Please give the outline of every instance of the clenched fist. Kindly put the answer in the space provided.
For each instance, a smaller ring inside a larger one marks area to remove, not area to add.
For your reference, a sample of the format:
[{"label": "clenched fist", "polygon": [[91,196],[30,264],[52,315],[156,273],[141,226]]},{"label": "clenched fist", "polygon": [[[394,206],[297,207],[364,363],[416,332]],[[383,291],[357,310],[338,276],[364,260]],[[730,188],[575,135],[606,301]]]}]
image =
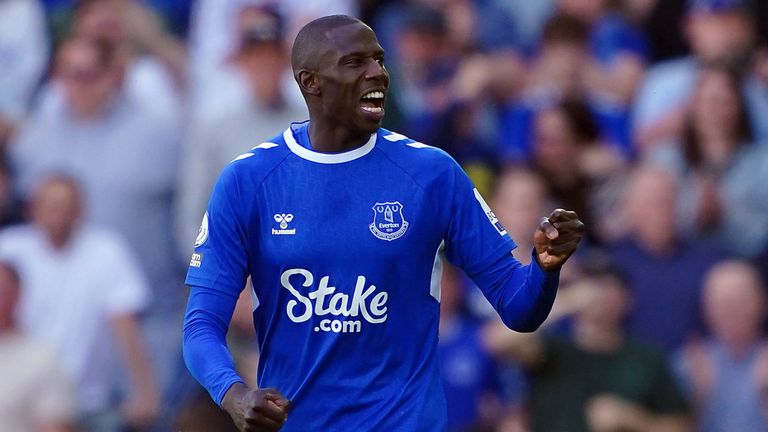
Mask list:
[{"label": "clenched fist", "polygon": [[250,389],[242,383],[236,383],[227,391],[222,402],[222,406],[230,415],[238,429],[243,432],[276,432],[281,428],[286,420],[291,407],[291,402],[275,389],[270,388],[262,389]]},{"label": "clenched fist", "polygon": [[576,212],[556,209],[547,217],[543,218],[534,234],[534,244],[538,261],[542,268],[547,271],[551,271],[559,269],[576,249],[583,236],[584,230],[584,225],[578,218]]}]

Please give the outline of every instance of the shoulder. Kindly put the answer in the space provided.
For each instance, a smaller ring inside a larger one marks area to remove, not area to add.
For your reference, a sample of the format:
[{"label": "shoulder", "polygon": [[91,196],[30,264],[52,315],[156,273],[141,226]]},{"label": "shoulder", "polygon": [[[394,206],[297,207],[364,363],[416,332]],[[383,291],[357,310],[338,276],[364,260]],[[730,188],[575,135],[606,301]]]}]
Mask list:
[{"label": "shoulder", "polygon": [[0,253],[4,254],[26,250],[27,250],[36,242],[39,237],[38,231],[28,224],[24,224],[3,228],[0,232]]},{"label": "shoulder", "polygon": [[262,142],[256,144],[248,150],[237,156],[224,167],[220,177],[220,182],[228,183],[233,182],[243,185],[258,185],[278,166],[282,163],[291,152],[286,143],[282,133]]},{"label": "shoulder", "polygon": [[86,224],[80,227],[76,240],[81,246],[81,252],[84,248],[94,260],[99,260],[104,261],[116,259],[121,260],[126,256],[131,255],[131,249],[124,237],[108,228]]},{"label": "shoulder", "polygon": [[662,62],[653,66],[647,71],[646,82],[656,83],[657,82],[666,82],[678,80],[687,80],[696,75],[697,67],[695,60],[691,57],[683,57]]},{"label": "shoulder", "polygon": [[379,137],[377,148],[393,163],[412,176],[419,182],[428,182],[432,179],[453,175],[456,171],[461,169],[456,161],[442,149],[414,140],[404,135],[381,128],[379,132]]}]

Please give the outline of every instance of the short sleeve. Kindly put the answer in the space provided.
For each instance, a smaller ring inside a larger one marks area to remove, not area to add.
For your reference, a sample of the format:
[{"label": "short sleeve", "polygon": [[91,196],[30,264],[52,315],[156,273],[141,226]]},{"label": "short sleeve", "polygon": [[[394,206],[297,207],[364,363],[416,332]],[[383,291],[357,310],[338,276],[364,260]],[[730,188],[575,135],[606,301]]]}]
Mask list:
[{"label": "short sleeve", "polygon": [[456,266],[461,267],[471,278],[498,260],[502,255],[510,253],[516,246],[487,203],[461,168],[454,162],[452,178],[449,182],[451,187],[449,200],[451,204],[445,250],[447,259]]},{"label": "short sleeve", "polygon": [[244,287],[247,276],[248,256],[245,227],[243,222],[240,193],[235,174],[234,165],[230,164],[225,169],[215,184],[210,200],[195,242],[195,249],[191,258],[186,279],[186,285],[210,288],[237,297]]},{"label": "short sleeve", "polygon": [[109,260],[113,263],[109,266],[110,272],[111,289],[105,291],[105,300],[107,313],[112,316],[137,313],[147,307],[151,299],[151,291],[146,277],[127,244],[117,237],[104,237],[112,244],[107,247],[102,248],[102,253],[110,255]]}]

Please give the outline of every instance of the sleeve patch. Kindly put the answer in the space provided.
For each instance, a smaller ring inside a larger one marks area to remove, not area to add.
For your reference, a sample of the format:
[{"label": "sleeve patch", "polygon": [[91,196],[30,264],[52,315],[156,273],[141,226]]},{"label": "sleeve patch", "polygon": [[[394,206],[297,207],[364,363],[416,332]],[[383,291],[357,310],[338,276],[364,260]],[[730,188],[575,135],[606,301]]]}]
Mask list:
[{"label": "sleeve patch", "polygon": [[507,235],[507,232],[501,224],[499,220],[476,188],[474,188],[473,191],[476,199],[480,204],[482,208],[490,222],[501,236]]},{"label": "sleeve patch", "polygon": [[201,225],[199,229],[197,237],[195,241],[194,246],[196,248],[204,244],[208,237],[208,213],[206,212],[202,220]]}]

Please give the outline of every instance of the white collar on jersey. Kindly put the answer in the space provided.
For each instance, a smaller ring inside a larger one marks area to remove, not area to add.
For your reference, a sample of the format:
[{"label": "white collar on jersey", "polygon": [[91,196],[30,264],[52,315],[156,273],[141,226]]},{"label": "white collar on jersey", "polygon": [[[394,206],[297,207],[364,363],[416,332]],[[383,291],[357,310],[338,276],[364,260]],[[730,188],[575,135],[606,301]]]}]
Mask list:
[{"label": "white collar on jersey", "polygon": [[372,134],[367,142],[362,146],[346,152],[338,153],[323,153],[310,150],[304,147],[295,140],[291,126],[283,134],[284,140],[291,151],[298,156],[304,159],[314,162],[324,164],[336,164],[348,162],[359,158],[366,155],[374,148],[377,137],[377,133]]}]

